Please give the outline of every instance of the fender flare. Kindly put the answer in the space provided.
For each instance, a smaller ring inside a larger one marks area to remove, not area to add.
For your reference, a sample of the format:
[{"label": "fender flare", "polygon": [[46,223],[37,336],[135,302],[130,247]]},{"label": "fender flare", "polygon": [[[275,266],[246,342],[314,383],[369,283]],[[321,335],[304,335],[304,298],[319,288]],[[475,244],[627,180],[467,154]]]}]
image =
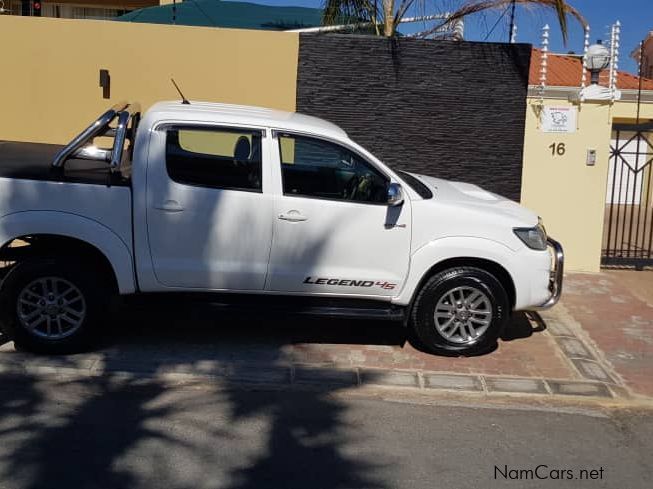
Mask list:
[{"label": "fender flare", "polygon": [[98,222],[88,218],[71,213],[59,211],[21,211],[1,216],[0,221],[0,246],[22,236],[45,234],[62,236],[77,239],[91,245],[103,254],[112,267],[120,294],[128,294],[136,291],[132,254],[129,247],[115,232]]},{"label": "fender flare", "polygon": [[493,262],[502,267],[507,271],[517,290],[516,271],[512,265],[514,251],[506,245],[489,239],[477,237],[454,236],[436,239],[429,242],[414,252],[411,256],[409,274],[399,295],[394,298],[393,302],[399,305],[409,305],[423,278],[437,264],[450,259],[459,259],[470,258],[481,259]]}]

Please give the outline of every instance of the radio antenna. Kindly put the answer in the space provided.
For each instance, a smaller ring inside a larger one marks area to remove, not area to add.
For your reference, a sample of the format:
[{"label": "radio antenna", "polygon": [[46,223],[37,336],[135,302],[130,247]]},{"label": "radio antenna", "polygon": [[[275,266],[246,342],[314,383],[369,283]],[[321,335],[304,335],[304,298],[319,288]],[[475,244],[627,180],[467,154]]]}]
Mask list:
[{"label": "radio antenna", "polygon": [[190,105],[190,103],[185,97],[177,84],[174,79],[175,78],[171,78],[171,81],[174,86],[178,92],[182,99],[182,104],[189,105]]}]

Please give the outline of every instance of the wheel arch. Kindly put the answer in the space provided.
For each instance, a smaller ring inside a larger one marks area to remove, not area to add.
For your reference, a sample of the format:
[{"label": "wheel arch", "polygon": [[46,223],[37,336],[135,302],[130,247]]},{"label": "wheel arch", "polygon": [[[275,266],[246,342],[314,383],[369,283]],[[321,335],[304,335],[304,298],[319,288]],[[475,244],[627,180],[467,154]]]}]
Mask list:
[{"label": "wheel arch", "polygon": [[136,290],[132,256],[129,249],[121,238],[108,228],[90,219],[68,213],[47,211],[31,211],[12,214],[0,219],[0,261],[17,261],[34,256],[45,257],[70,256],[89,259],[106,273],[116,291],[123,294],[132,293]]},{"label": "wheel arch", "polygon": [[418,292],[428,279],[438,273],[447,269],[463,266],[479,268],[490,273],[497,278],[504,288],[509,297],[511,308],[514,308],[517,301],[517,291],[514,274],[510,272],[510,267],[503,265],[510,263],[513,253],[508,247],[497,242],[481,238],[452,237],[433,241],[416,252],[411,258],[410,274],[399,296],[394,299],[397,304],[411,306]]},{"label": "wheel arch", "polygon": [[435,264],[423,275],[413,293],[411,299],[411,305],[417,293],[430,278],[439,273],[448,269],[460,267],[474,267],[485,271],[493,275],[501,284],[508,295],[511,308],[515,307],[516,299],[516,291],[514,282],[511,275],[503,266],[496,262],[488,259],[475,257],[456,257],[443,260]]},{"label": "wheel arch", "polygon": [[108,279],[108,284],[115,293],[119,292],[118,281],[114,269],[106,255],[95,246],[80,239],[62,235],[36,234],[34,235],[16,237],[0,247],[0,261],[11,262],[19,262],[31,258],[45,258],[55,256],[70,257],[90,263]]}]

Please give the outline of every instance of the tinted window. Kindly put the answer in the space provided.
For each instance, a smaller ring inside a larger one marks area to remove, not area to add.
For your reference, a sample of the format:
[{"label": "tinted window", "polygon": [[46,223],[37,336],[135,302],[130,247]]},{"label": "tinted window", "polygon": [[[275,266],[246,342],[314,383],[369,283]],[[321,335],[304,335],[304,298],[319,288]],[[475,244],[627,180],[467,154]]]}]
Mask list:
[{"label": "tinted window", "polygon": [[172,128],[167,131],[166,142],[166,162],[168,174],[172,180],[180,183],[228,189],[260,191],[262,187],[261,176],[261,133],[254,131],[222,129],[186,128]]},{"label": "tinted window", "polygon": [[431,199],[433,196],[433,194],[429,188],[422,182],[417,178],[403,171],[399,170],[394,170],[417,194],[424,199]]},{"label": "tinted window", "polygon": [[341,146],[325,141],[306,137],[281,134],[279,139],[282,169],[283,191],[285,195],[298,195],[311,197],[372,203],[387,203],[387,188],[389,180],[375,168],[356,154]]}]

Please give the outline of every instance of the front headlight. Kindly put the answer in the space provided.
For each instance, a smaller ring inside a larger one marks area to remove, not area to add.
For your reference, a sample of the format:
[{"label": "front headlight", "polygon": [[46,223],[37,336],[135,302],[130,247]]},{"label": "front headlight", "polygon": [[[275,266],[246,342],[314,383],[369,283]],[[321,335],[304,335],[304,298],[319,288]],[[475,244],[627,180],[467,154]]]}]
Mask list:
[{"label": "front headlight", "polygon": [[546,232],[541,222],[538,225],[532,228],[514,228],[513,231],[520,239],[527,246],[532,249],[539,250],[547,250],[547,239]]}]

